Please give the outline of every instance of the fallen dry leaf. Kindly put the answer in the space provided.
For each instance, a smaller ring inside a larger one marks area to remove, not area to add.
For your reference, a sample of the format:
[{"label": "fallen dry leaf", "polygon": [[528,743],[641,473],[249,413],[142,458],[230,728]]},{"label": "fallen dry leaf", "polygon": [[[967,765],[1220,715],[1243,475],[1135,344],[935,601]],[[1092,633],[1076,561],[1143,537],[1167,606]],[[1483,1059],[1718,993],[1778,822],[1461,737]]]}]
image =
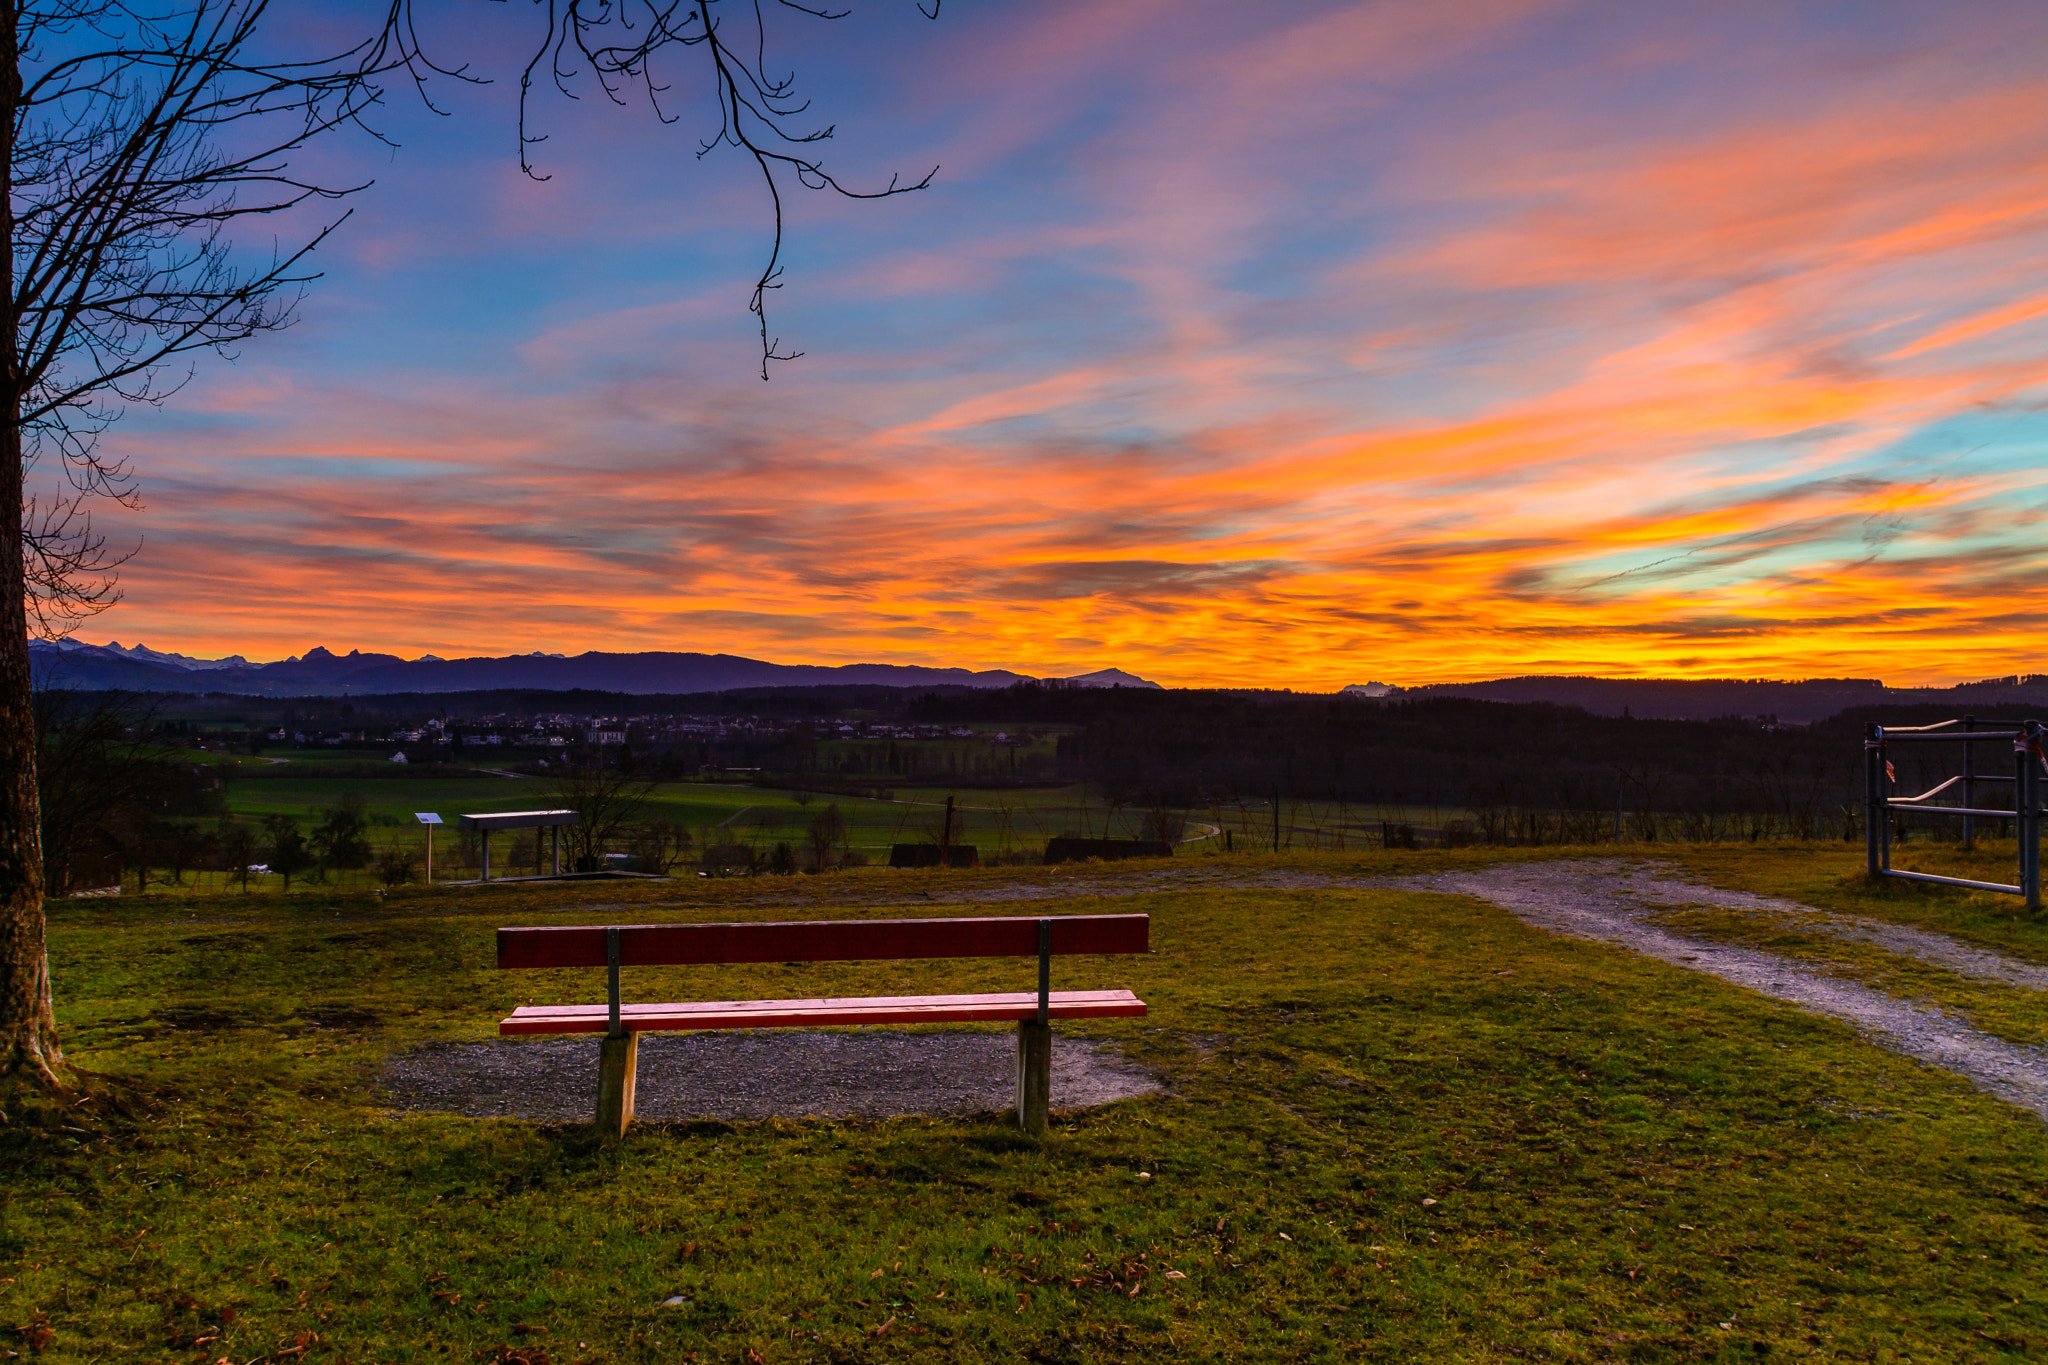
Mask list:
[{"label": "fallen dry leaf", "polygon": [[543,1346],[518,1346],[501,1345],[491,1352],[478,1352],[476,1357],[487,1365],[551,1365],[549,1354]]}]

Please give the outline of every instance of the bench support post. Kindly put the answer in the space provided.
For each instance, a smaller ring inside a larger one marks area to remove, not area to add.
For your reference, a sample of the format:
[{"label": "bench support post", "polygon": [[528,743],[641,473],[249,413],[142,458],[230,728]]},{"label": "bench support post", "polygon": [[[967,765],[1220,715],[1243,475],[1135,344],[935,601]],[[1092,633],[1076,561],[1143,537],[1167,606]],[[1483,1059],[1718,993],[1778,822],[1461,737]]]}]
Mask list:
[{"label": "bench support post", "polygon": [[1022,1020],[1018,1024],[1016,1103],[1019,1124],[1023,1130],[1034,1135],[1042,1135],[1046,1130],[1048,1121],[1051,1061],[1051,1025],[1033,1020]]},{"label": "bench support post", "polygon": [[1035,1019],[1020,1021],[1017,1044],[1018,1068],[1016,1090],[1016,1109],[1020,1126],[1028,1133],[1041,1136],[1047,1128],[1050,1090],[1050,1047],[1051,1041],[1049,1012],[1052,920],[1040,919],[1038,923],[1038,1001]]},{"label": "bench support post", "polygon": [[621,1136],[633,1120],[637,1069],[637,1035],[626,1032],[621,1021],[620,964],[620,932],[617,926],[606,928],[609,1006],[607,1033],[601,1042],[600,1083],[596,1122],[601,1137],[609,1139]]},{"label": "bench support post", "polygon": [[610,1139],[622,1136],[634,1118],[638,1033],[605,1036],[601,1039],[600,1082],[596,1119],[600,1137]]}]

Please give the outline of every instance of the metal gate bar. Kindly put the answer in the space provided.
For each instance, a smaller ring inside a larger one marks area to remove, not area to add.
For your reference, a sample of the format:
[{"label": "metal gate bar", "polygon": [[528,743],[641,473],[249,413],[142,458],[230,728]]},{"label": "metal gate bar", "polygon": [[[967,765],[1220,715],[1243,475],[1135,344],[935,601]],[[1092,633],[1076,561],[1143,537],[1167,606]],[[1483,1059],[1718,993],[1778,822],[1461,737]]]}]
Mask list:
[{"label": "metal gate bar", "polygon": [[1887,870],[1886,875],[1898,879],[1956,886],[2017,895],[2024,895],[2023,887],[1898,870]]},{"label": "metal gate bar", "polygon": [[[2048,775],[2048,756],[2044,756],[2042,722],[2028,719],[2016,730],[1978,730],[1975,716],[1928,726],[1890,728],[1874,722],[1866,725],[1865,748],[1867,872],[1872,876],[1963,887],[2021,896],[2030,911],[2041,906],[2040,853],[2043,778]],[[1894,810],[1957,816],[1963,819],[1965,847],[1973,846],[1976,818],[2014,819],[2018,838],[2018,882],[2010,885],[1896,870],[1891,867],[1891,815]],[[1891,795],[1896,781],[1886,757],[1888,744],[1919,741],[1965,744],[1965,771],[1912,798]],[[2004,742],[2011,743],[2015,766],[2010,776],[1978,773],[1974,760],[1975,743]],[[2013,783],[2014,803],[2012,810],[1981,807],[1974,803],[1978,783]],[[1959,782],[1964,785],[1964,806],[1929,805],[1927,801]]]}]

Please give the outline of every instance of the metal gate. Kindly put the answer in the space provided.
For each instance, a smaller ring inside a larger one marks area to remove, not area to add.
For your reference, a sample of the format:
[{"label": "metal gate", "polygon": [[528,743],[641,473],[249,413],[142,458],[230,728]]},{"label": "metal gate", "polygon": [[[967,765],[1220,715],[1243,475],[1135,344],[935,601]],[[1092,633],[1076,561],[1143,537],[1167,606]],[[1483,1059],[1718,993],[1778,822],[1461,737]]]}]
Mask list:
[{"label": "metal gate", "polygon": [[[2040,721],[2000,722],[2010,728],[1980,730],[1975,716],[1922,727],[1888,727],[1873,722],[1866,726],[1865,750],[1867,859],[1869,875],[1970,888],[2021,896],[2030,911],[2041,905],[2040,832],[2044,775],[2048,777],[2048,760],[2043,751],[2043,725]],[[1899,870],[1891,868],[1892,811],[1960,817],[1966,846],[1973,841],[1977,819],[2013,820],[2018,838],[2017,886]],[[1915,742],[1962,743],[1963,771],[1914,796],[1896,796],[1897,778],[1887,754],[1889,745]],[[2009,746],[2013,764],[2008,772],[1978,772],[1976,745]],[[2012,804],[1979,805],[1979,787],[2011,792]],[[1936,798],[1960,785],[1960,805],[1934,804]]]}]

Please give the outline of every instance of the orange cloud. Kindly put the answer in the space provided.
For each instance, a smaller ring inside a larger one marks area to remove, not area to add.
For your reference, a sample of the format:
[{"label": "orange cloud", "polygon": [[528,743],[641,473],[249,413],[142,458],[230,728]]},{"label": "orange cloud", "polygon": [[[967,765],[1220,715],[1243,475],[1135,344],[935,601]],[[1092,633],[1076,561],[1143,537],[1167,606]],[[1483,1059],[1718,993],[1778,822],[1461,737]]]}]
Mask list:
[{"label": "orange cloud", "polygon": [[[768,385],[678,379],[719,309],[692,292],[529,315],[500,372],[255,370],[209,380],[193,397],[210,419],[128,440],[148,478],[150,543],[105,629],[164,649],[280,655],[318,643],[440,655],[534,649],[706,649],[797,661],[891,660],[1070,673],[1112,662],[1170,683],[1316,687],[1558,671],[1638,675],[1856,675],[1931,682],[2026,670],[2048,608],[2039,328],[2048,307],[2030,273],[2048,239],[2048,102],[2033,71],[1930,52],[1827,67],[1682,119],[1630,83],[1660,62],[1724,67],[1690,15],[1568,70],[1572,6],[1397,4],[1161,24],[1074,6],[1019,37],[1018,77],[1083,94],[1108,45],[1131,54],[1135,109],[1076,133],[1055,98],[996,87],[990,113],[950,131],[996,204],[948,257],[847,249],[817,314],[845,342]],[[935,310],[927,334],[870,343],[861,312],[879,298]],[[1057,201],[1041,220],[999,190],[1016,157],[1033,157],[1033,196]],[[1001,64],[988,58],[956,84],[1001,86]],[[569,205],[548,201],[549,231],[571,231]],[[1780,22],[1761,5],[1726,23]]]}]

